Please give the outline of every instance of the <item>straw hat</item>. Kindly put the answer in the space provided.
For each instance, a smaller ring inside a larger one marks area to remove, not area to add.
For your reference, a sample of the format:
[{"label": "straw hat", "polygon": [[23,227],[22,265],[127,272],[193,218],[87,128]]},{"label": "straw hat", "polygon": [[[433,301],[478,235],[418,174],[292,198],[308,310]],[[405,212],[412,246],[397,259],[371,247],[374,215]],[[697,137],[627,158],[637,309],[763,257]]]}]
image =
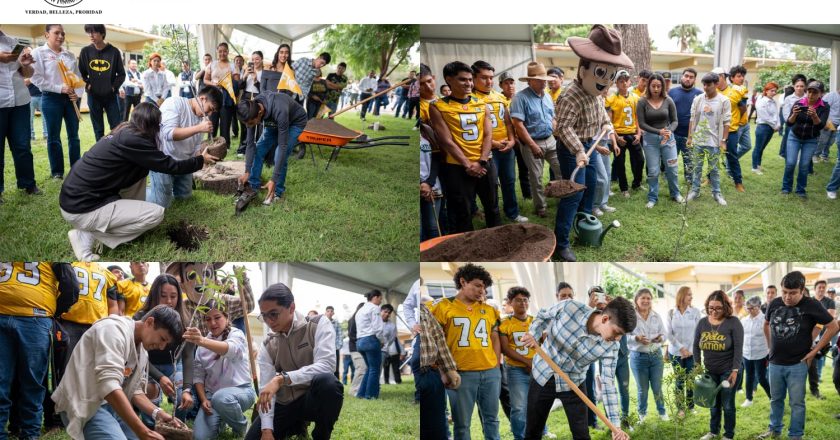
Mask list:
[{"label": "straw hat", "polygon": [[592,61],[632,68],[635,66],[627,55],[622,52],[622,42],[620,32],[614,29],[608,29],[602,25],[593,25],[587,38],[575,37],[568,38],[567,43],[580,58]]},{"label": "straw hat", "polygon": [[520,77],[519,80],[525,82],[530,79],[537,80],[551,81],[555,79],[555,78],[547,75],[547,71],[545,67],[542,63],[534,62],[530,62],[527,67],[527,75],[524,77]]}]

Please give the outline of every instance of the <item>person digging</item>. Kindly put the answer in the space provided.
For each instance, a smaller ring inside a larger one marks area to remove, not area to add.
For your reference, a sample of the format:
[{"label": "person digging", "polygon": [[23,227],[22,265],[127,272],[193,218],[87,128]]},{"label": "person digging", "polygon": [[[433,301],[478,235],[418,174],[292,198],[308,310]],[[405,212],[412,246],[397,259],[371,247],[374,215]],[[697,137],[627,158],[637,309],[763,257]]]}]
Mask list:
[{"label": "person digging", "polygon": [[[612,125],[606,112],[603,100],[599,98],[602,92],[612,86],[619,67],[633,68],[633,62],[622,51],[622,42],[620,33],[616,30],[607,28],[602,25],[594,25],[591,29],[588,38],[572,37],[568,39],[568,44],[580,58],[577,77],[557,101],[555,115],[556,127],[553,134],[557,139],[560,167],[564,178],[569,178],[576,167],[581,169],[576,173],[574,182],[585,185],[594,190],[596,183],[595,171],[586,166],[589,162],[586,152],[594,141],[596,136],[604,130],[612,130]],[[571,249],[569,237],[575,216],[584,197],[583,192],[577,192],[572,195],[559,200],[555,221],[556,248],[552,259],[566,261],[577,261]]]}]

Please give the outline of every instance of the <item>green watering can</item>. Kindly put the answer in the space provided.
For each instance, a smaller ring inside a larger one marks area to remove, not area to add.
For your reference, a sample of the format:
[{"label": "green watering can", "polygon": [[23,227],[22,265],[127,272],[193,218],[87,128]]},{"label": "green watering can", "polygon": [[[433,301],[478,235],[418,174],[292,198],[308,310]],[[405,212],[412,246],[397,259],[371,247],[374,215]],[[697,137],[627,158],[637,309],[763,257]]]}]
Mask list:
[{"label": "green watering can", "polygon": [[707,408],[710,408],[714,406],[716,396],[722,388],[729,388],[731,385],[728,380],[724,380],[720,384],[716,384],[712,377],[707,373],[696,378],[694,382],[693,398],[696,405]]},{"label": "green watering can", "polygon": [[593,247],[601,247],[604,236],[612,228],[621,226],[619,220],[614,220],[604,230],[602,224],[596,216],[582,212],[578,212],[573,223],[573,229],[578,238],[580,244]]}]

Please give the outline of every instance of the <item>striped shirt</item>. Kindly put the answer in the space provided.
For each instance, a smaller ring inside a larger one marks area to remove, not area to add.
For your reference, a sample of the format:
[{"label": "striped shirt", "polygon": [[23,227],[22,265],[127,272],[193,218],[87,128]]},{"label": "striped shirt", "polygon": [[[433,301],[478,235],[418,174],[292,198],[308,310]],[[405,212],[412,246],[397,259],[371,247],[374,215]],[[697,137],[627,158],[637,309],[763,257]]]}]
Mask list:
[{"label": "striped shirt", "polygon": [[[566,300],[538,312],[530,328],[530,333],[537,339],[547,330],[547,337],[541,346],[575,384],[583,383],[590,364],[600,360],[604,404],[607,416],[613,424],[619,424],[619,412],[615,382],[616,361],[619,349],[619,341],[608,342],[596,334],[590,334],[587,329],[587,322],[592,314],[600,312],[580,302],[573,300]],[[535,356],[532,367],[532,376],[541,386],[545,386],[549,379],[555,378],[556,393],[570,391],[568,385],[554,373],[550,366],[539,356]]]},{"label": "striped shirt", "polygon": [[294,61],[292,67],[295,75],[295,79],[298,83],[304,97],[308,96],[315,77],[318,75],[319,70],[313,66],[313,60],[309,58],[301,58]]},{"label": "striped shirt", "polygon": [[553,133],[559,143],[563,144],[568,151],[576,155],[578,161],[583,160],[585,150],[581,140],[590,140],[598,135],[602,127],[609,126],[612,130],[612,125],[606,111],[604,102],[600,96],[592,96],[583,89],[577,79],[572,84],[558,99],[555,106],[555,112],[556,127]]}]

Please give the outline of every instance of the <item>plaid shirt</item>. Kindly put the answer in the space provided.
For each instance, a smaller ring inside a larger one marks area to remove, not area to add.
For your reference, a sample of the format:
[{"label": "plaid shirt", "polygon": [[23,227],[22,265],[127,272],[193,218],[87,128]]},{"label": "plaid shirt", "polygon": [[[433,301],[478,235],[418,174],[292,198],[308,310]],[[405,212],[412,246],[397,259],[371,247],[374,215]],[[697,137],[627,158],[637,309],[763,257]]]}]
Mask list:
[{"label": "plaid shirt", "polygon": [[425,304],[421,304],[419,308],[420,312],[420,367],[435,367],[444,372],[457,369],[455,362],[450,352],[446,343],[446,339],[442,328]]},{"label": "plaid shirt", "polygon": [[303,97],[307,97],[309,93],[314,80],[318,73],[318,69],[313,66],[313,60],[309,58],[301,58],[293,62],[292,69],[294,70],[295,78],[301,88]]},{"label": "plaid shirt", "polygon": [[[619,425],[619,414],[615,379],[616,361],[619,349],[619,341],[609,342],[597,335],[589,334],[586,326],[589,318],[595,310],[576,300],[566,300],[546,309],[541,309],[534,319],[530,329],[531,334],[537,339],[547,330],[547,337],[541,346],[570,378],[576,384],[583,384],[590,364],[600,360],[602,382],[604,387],[603,398],[607,416],[614,424]],[[571,391],[568,386],[540,356],[534,356],[532,376],[542,387],[550,380],[554,376],[557,392]]]},{"label": "plaid shirt", "polygon": [[586,152],[580,139],[587,140],[592,139],[598,135],[602,127],[607,126],[612,130],[612,125],[606,112],[605,105],[602,97],[589,95],[581,86],[576,79],[570,87],[561,94],[555,105],[555,113],[556,127],[553,134],[559,142],[563,144],[568,151],[576,155],[576,161],[583,160]]}]

